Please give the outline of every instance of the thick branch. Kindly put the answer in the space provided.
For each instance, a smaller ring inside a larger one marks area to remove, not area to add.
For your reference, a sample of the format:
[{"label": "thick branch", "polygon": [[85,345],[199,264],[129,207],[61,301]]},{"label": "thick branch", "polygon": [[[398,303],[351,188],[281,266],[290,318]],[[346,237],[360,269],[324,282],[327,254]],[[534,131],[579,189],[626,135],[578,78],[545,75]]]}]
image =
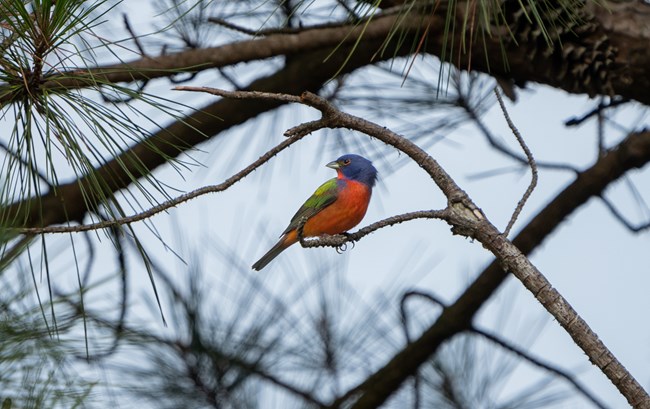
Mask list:
[{"label": "thick branch", "polygon": [[[306,29],[294,34],[277,34],[262,38],[235,42],[221,46],[183,51],[178,53],[153,57],[146,57],[128,62],[87,69],[83,69],[50,75],[39,87],[41,90],[62,91],[76,88],[91,87],[107,83],[127,82],[168,77],[181,73],[196,72],[280,56],[300,56],[304,70],[311,64],[316,71],[329,72],[331,77],[335,72],[328,69],[333,61],[340,69],[345,60],[339,57],[344,54],[362,54],[352,58],[365,61],[359,65],[349,61],[356,67],[367,64],[373,60],[381,60],[391,56],[391,50],[387,48],[385,57],[377,56],[378,47],[391,30],[402,24],[416,25],[412,18],[401,22],[396,15],[382,17],[376,17],[367,25],[362,24],[310,29]],[[0,104],[5,104],[15,98],[11,87],[0,87]],[[361,44],[355,49],[350,49],[348,45],[357,43],[359,36],[363,37]],[[294,93],[284,89],[285,93],[298,94],[308,88],[303,88]],[[314,70],[305,70],[311,75],[301,75],[302,78],[314,75]],[[370,46],[372,53],[369,57],[366,52]],[[417,25],[422,23],[419,19]],[[339,52],[334,51],[340,47]]]},{"label": "thick branch", "polygon": [[[535,38],[522,43],[525,39],[518,39],[518,44],[511,42],[511,32],[494,27],[495,32],[478,35],[468,53],[452,55],[451,61],[462,69],[470,68],[513,80],[518,84],[534,81],[575,93],[598,94],[614,94],[650,105],[650,53],[646,52],[650,34],[647,24],[650,6],[641,2],[601,2],[589,1],[584,10],[585,24],[568,31],[552,48],[544,49]],[[348,45],[357,44],[352,53],[362,53],[370,47],[376,52],[376,42],[389,38],[393,41],[402,41],[409,46],[417,40],[402,38],[405,34],[419,38],[426,31],[426,48],[418,50],[439,56],[453,44],[460,45],[452,49],[464,50],[467,39],[463,29],[454,30],[447,37],[444,33],[447,3],[439,4],[434,15],[428,14],[419,15],[414,11],[383,16],[375,16],[369,21],[334,27],[307,28],[292,34],[276,34],[261,38],[236,42],[216,47],[188,50],[174,54],[143,58],[129,62],[56,74],[46,77],[40,88],[56,91],[114,83],[169,77],[182,72],[195,72],[279,56],[303,56],[314,51],[333,50],[341,46],[350,52]],[[456,27],[466,27],[467,4],[460,1],[454,14]],[[0,87],[0,106],[17,97],[10,88]],[[378,52],[375,57],[381,59],[393,57],[389,48]],[[538,32],[539,28],[532,26],[526,32]],[[510,0],[515,6],[519,7],[520,2]],[[319,61],[326,60],[327,52]]]}]

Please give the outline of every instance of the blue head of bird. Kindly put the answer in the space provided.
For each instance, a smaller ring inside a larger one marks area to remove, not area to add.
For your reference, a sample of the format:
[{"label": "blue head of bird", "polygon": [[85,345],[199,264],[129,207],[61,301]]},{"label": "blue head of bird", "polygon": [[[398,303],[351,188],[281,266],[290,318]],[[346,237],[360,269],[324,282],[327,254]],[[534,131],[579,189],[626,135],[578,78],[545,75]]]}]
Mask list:
[{"label": "blue head of bird", "polygon": [[368,159],[356,154],[347,154],[340,157],[336,160],[329,163],[325,166],[335,169],[341,175],[348,179],[354,180],[363,183],[372,188],[374,186],[377,179],[377,170]]}]

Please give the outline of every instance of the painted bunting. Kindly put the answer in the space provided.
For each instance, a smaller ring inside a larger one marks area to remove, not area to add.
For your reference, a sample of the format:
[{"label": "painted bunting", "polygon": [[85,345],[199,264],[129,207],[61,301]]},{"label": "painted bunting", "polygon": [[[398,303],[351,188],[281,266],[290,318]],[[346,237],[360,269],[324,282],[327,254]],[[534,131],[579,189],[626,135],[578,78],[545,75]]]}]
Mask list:
[{"label": "painted bunting", "polygon": [[327,181],[318,188],[315,192],[302,206],[292,218],[288,227],[284,230],[278,243],[274,246],[251,267],[256,270],[261,270],[284,250],[298,241],[297,229],[303,220],[303,237],[312,237],[324,235],[331,235],[343,233],[357,225],[365,215],[377,177],[377,171],[369,160],[361,156],[353,154],[347,154],[325,165],[337,171],[337,177]]}]

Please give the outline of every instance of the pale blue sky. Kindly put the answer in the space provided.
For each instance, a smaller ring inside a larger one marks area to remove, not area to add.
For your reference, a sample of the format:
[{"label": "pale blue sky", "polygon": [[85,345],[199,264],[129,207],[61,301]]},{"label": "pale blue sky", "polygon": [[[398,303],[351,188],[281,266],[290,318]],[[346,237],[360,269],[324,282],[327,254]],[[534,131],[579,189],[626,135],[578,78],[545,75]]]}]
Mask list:
[{"label": "pale blue sky", "polygon": [[[221,292],[237,288],[238,271],[213,248],[219,247],[234,251],[244,267],[249,266],[274,243],[296,210],[318,185],[335,174],[323,165],[344,153],[360,153],[338,149],[330,142],[332,131],[318,131],[274,158],[271,163],[223,193],[203,196],[151,219],[165,242],[190,260],[197,257],[206,267],[204,289],[215,300],[237,296]],[[646,388],[650,386],[650,327],[645,323],[646,311],[650,310],[650,299],[647,295],[648,234],[629,234],[598,200],[593,199],[573,215],[533,254],[532,261],[596,332],[617,357]],[[333,249],[304,249],[294,245],[263,271],[255,274],[277,294],[292,293],[317,274],[323,262],[332,262],[359,295],[369,303],[381,292],[395,292],[395,286],[430,291],[451,303],[465,286],[493,257],[478,244],[451,234],[445,223],[427,219],[384,229],[362,239],[354,248],[339,256]],[[493,329],[514,342],[531,342],[529,350],[538,357],[578,373],[579,380],[614,408],[627,406],[623,398],[514,277],[499,292],[482,311],[476,323]],[[562,121],[590,110],[596,101],[531,84],[529,90],[520,91],[517,104],[507,103],[510,115],[538,160],[568,162],[582,169],[595,160],[596,136],[593,120],[579,129],[566,129]],[[471,176],[515,164],[490,148],[474,126],[468,124],[427,149],[497,226],[503,229],[529,181],[530,173],[513,172],[493,177],[476,179]],[[181,191],[221,182],[284,138],[283,130],[317,116],[313,109],[293,106],[281,108],[276,124],[268,114],[198,147],[190,156],[205,165],[181,176],[167,166],[156,171],[155,176]],[[381,176],[362,226],[389,216],[415,210],[443,208],[445,200],[428,176],[414,164],[407,164],[391,172],[385,165],[403,160],[394,149],[372,141],[383,161],[374,160]],[[573,178],[572,173],[541,170],[539,184],[515,226],[514,233]],[[144,319],[150,315],[139,300],[153,297],[146,271],[132,258],[133,318]],[[180,286],[184,285],[186,270],[173,254],[163,249],[141,222],[135,226],[158,261],[174,272]],[[634,220],[644,221],[621,181],[607,191],[614,202]],[[491,130],[516,149],[516,144],[496,104],[484,118]],[[97,258],[93,282],[115,270],[110,241],[103,239]],[[217,98],[209,95],[174,92],[165,95],[197,108]],[[60,287],[72,289],[77,284],[70,259],[58,258],[52,264],[63,270]],[[504,397],[525,385],[532,372],[528,367],[519,369],[503,392]],[[628,173],[646,200],[649,177],[647,170]],[[639,117],[639,111],[629,108],[616,116],[620,123],[632,129]],[[200,74],[191,85],[226,86],[211,74]],[[151,83],[148,92],[162,92],[172,86],[164,80]],[[581,398],[574,398],[562,407],[579,408],[592,407]],[[621,139],[621,132],[608,127],[608,146]],[[173,332],[154,319],[147,324],[163,334]],[[113,291],[97,303],[109,306],[117,299]],[[391,128],[397,123],[389,118],[368,118]],[[506,323],[498,321],[505,305],[510,307]],[[365,136],[344,132],[346,138],[368,141]],[[146,31],[134,14],[132,22],[139,32]],[[394,321],[397,307],[388,313]],[[242,79],[259,72],[254,68]],[[539,335],[529,335],[542,325]],[[639,124],[649,123],[644,116]]]}]

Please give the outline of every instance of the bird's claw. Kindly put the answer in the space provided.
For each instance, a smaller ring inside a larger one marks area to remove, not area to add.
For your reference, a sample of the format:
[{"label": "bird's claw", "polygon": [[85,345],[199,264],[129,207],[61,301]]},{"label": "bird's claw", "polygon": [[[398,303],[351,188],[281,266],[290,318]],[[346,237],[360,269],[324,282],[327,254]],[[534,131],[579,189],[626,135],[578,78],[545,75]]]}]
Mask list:
[{"label": "bird's claw", "polygon": [[345,237],[347,241],[343,243],[336,247],[336,251],[340,254],[348,250],[348,242],[352,244],[351,250],[355,247],[355,242],[351,239],[352,235],[350,233],[344,232],[339,234]]}]

